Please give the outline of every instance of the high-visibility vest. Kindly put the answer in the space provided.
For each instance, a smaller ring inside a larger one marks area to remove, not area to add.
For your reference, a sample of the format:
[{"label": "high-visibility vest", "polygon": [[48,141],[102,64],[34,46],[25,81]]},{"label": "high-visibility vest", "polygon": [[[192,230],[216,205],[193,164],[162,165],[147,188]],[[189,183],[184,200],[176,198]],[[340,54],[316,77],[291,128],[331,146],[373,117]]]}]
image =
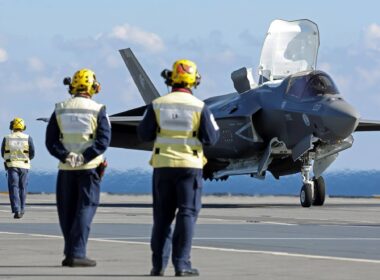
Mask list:
[{"label": "high-visibility vest", "polygon": [[19,131],[17,131],[5,136],[5,142],[4,159],[7,167],[9,168],[13,167],[18,168],[30,169],[29,148],[29,136]]},{"label": "high-visibility vest", "polygon": [[158,126],[158,130],[153,149],[152,157],[149,163],[155,168],[166,167],[203,168],[207,161],[204,155],[202,144],[197,137],[200,125],[201,113],[204,106],[204,102],[198,99],[191,94],[184,92],[173,92],[155,99],[152,103]]},{"label": "high-visibility vest", "polygon": [[[60,140],[65,148],[70,152],[80,154],[82,153],[95,142],[96,136],[98,114],[104,105],[99,104],[91,99],[82,97],[75,97],[66,101],[56,104],[55,111],[57,122],[61,133],[60,136]],[[84,165],[77,167],[71,167],[69,164],[60,162],[59,165],[59,169],[64,170],[80,170],[96,168],[103,160],[103,155],[99,155],[94,159]]]}]

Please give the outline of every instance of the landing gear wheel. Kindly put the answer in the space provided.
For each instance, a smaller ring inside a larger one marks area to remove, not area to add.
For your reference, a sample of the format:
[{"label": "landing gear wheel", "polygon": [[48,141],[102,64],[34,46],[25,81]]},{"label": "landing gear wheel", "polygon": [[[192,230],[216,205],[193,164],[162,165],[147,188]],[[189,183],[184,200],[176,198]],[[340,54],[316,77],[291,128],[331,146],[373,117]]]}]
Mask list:
[{"label": "landing gear wheel", "polygon": [[310,207],[312,203],[313,200],[312,195],[312,189],[311,184],[306,183],[302,186],[300,194],[300,200],[302,207]]},{"label": "landing gear wheel", "polygon": [[324,204],[325,198],[325,183],[323,177],[319,177],[316,179],[317,178],[313,178],[314,186],[314,194],[313,203],[311,203],[315,206],[321,206]]}]

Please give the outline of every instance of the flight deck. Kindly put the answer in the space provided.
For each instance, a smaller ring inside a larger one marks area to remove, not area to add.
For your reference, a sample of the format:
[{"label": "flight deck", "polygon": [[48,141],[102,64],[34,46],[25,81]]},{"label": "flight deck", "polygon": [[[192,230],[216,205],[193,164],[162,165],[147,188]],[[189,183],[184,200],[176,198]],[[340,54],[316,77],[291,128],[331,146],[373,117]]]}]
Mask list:
[{"label": "flight deck", "polygon": [[[204,196],[203,203],[193,242],[192,259],[193,266],[200,270],[199,279],[328,279],[378,279],[380,272],[380,198],[327,198],[323,207],[301,208],[297,197]],[[26,214],[20,221],[12,218],[7,193],[0,196],[0,279],[152,279],[148,274],[151,268],[149,243],[152,219],[151,196],[114,195],[102,194],[101,203],[92,226],[88,248],[88,256],[97,260],[98,265],[93,268],[69,268],[60,266],[63,256],[63,241],[58,222],[54,194],[28,195]],[[173,268],[170,264],[165,273],[165,277],[171,278],[175,275]]]}]

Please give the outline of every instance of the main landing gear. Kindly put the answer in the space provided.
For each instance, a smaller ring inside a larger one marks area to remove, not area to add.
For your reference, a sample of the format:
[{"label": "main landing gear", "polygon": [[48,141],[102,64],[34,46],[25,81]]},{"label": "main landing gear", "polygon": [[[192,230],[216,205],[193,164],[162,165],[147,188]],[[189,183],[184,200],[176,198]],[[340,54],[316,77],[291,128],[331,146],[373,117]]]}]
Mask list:
[{"label": "main landing gear", "polygon": [[310,207],[311,205],[318,206],[323,206],[325,199],[325,184],[324,180],[321,176],[317,178],[314,177],[310,180],[311,160],[306,160],[301,168],[301,172],[303,181],[303,185],[301,189],[300,196],[300,202],[302,207]]}]

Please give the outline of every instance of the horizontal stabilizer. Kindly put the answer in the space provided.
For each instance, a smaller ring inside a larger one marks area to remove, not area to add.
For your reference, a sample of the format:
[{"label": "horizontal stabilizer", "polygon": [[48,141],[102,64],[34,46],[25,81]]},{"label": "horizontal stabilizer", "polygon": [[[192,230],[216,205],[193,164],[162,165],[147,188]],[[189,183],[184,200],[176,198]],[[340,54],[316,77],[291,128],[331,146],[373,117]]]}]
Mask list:
[{"label": "horizontal stabilizer", "polygon": [[357,131],[380,131],[380,121],[376,120],[364,120],[360,119],[357,128],[355,129],[355,133]]},{"label": "horizontal stabilizer", "polygon": [[119,50],[120,53],[133,79],[145,103],[145,104],[149,104],[155,99],[160,96],[159,93],[140,64],[130,48],[126,48],[128,49],[123,49]]},{"label": "horizontal stabilizer", "polygon": [[137,108],[112,115],[109,118],[111,123],[112,133],[111,141],[110,146],[112,147],[132,149],[141,150],[152,150],[153,142],[144,142],[139,139],[137,135],[137,127],[143,118],[144,113],[146,109],[146,106],[142,106]]},{"label": "horizontal stabilizer", "polygon": [[117,117],[112,117],[108,118],[110,119],[111,124],[115,124],[128,125],[137,126],[139,123],[143,118],[142,116],[115,116]]},{"label": "horizontal stabilizer", "polygon": [[51,118],[43,117],[39,117],[41,118],[37,118],[36,120],[45,122],[49,122],[49,119]]},{"label": "horizontal stabilizer", "polygon": [[126,125],[137,126],[142,119],[146,108],[146,106],[142,106],[137,108],[119,113],[111,115],[109,118],[112,125],[116,124],[119,125]]}]

